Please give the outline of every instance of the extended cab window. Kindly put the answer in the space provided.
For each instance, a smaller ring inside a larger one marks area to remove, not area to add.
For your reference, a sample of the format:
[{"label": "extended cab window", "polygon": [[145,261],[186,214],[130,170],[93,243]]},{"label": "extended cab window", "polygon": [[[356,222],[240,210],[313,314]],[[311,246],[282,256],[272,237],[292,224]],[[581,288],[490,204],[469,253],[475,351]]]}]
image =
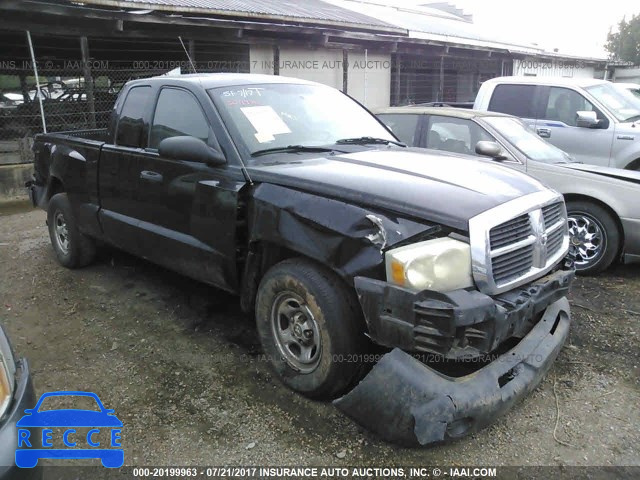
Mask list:
[{"label": "extended cab window", "polygon": [[209,134],[209,126],[206,118],[199,103],[193,95],[183,90],[172,88],[164,88],[159,95],[150,135],[149,147],[157,149],[160,142],[167,138],[177,136],[192,136],[207,142]]},{"label": "extended cab window", "polygon": [[149,86],[132,87],[127,95],[120,113],[115,140],[117,145],[131,147],[144,147],[144,117],[148,108],[151,91]]},{"label": "extended cab window", "polygon": [[535,119],[536,115],[534,101],[534,97],[536,88],[535,85],[511,85],[503,84],[495,87],[487,110],[504,113],[523,118]]},{"label": "extended cab window", "polygon": [[592,103],[587,100],[580,94],[570,89],[557,87],[550,87],[549,96],[544,117],[545,120],[554,120],[562,122],[570,126],[576,126],[576,116],[578,111],[594,111],[595,109]]},{"label": "extended cab window", "polygon": [[382,122],[403,142],[410,146],[417,146],[415,140],[416,130],[419,118],[419,114],[380,114],[379,117]]},{"label": "extended cab window", "polygon": [[477,142],[482,140],[493,141],[494,139],[485,131],[473,121],[469,120],[434,115],[430,117],[426,138],[426,148],[434,149],[457,153],[470,154],[474,154]]}]

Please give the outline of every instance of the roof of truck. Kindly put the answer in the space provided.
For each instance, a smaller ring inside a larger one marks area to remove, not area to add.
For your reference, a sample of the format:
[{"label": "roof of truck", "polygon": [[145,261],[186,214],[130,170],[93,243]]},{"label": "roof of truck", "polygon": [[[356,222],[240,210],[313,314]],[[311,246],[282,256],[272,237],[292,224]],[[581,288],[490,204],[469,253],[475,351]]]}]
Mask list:
[{"label": "roof of truck", "polygon": [[321,85],[317,83],[296,78],[274,75],[231,73],[205,73],[201,74],[191,74],[167,75],[135,80],[131,83],[140,84],[159,83],[164,84],[173,82],[178,83],[187,83],[195,85],[205,89],[230,86],[230,87],[255,84],[280,84],[285,83],[298,84]]},{"label": "roof of truck", "polygon": [[611,83],[605,80],[583,77],[572,78],[566,77],[549,77],[527,76],[504,76],[490,79],[483,83],[517,83],[539,85],[575,86],[582,87],[588,87],[594,85],[606,83]]}]

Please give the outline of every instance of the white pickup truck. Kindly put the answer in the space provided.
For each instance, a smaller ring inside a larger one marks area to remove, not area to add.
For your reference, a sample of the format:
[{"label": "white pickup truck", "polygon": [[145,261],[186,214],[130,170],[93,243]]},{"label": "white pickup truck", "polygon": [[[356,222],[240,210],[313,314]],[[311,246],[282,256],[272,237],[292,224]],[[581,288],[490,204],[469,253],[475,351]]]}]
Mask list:
[{"label": "white pickup truck", "polygon": [[584,78],[532,77],[500,77],[483,82],[472,108],[479,110],[501,112],[521,117],[543,138],[569,154],[576,160],[585,163],[640,171],[640,98],[608,81]]}]

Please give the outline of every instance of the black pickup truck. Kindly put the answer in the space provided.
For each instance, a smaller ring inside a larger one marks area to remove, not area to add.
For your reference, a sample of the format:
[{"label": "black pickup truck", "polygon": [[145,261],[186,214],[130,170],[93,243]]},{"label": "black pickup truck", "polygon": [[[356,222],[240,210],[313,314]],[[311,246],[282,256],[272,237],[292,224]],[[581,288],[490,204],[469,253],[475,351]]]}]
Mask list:
[{"label": "black pickup truck", "polygon": [[[93,261],[97,242],[107,243],[188,276],[237,294],[243,310],[254,313],[263,349],[281,380],[292,389],[314,398],[330,398],[343,412],[388,440],[406,444],[425,444],[453,439],[484,426],[537,385],[561,349],[569,330],[570,312],[566,295],[575,272],[568,253],[566,211],[562,196],[519,172],[451,154],[447,162],[401,144],[372,114],[340,91],[314,83],[275,76],[213,74],[162,77],[128,82],[116,101],[109,130],[37,135],[35,142],[35,176],[29,184],[32,202],[47,210],[50,236],[57,259],[66,267],[80,267]],[[478,370],[465,376],[447,376],[439,369],[477,360]]]}]

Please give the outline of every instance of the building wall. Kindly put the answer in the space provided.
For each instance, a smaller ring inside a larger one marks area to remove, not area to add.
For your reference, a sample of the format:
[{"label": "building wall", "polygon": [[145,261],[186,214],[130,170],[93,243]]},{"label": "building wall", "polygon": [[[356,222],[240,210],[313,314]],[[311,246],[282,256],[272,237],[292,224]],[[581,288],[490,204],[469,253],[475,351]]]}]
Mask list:
[{"label": "building wall", "polygon": [[[390,54],[380,54],[373,52],[367,52],[366,59],[364,50],[360,52],[348,51],[348,66],[347,89],[349,94],[370,108],[386,107],[390,105],[391,59]],[[320,48],[312,50],[288,46],[279,48],[279,75],[310,80],[343,90],[344,67],[343,65],[343,49],[324,49]],[[250,49],[250,73],[273,74],[273,50],[271,46],[252,45]]]},{"label": "building wall", "polygon": [[564,60],[560,59],[554,60],[543,59],[534,57],[527,57],[527,58],[514,60],[513,65],[513,75],[520,76],[560,77],[571,78],[595,78],[595,67],[578,60]]},{"label": "building wall", "polygon": [[348,71],[348,94],[366,106],[371,109],[390,106],[391,80],[391,54],[381,54],[367,51],[365,60],[365,52],[358,52],[350,51],[348,57],[349,68]]},{"label": "building wall", "polygon": [[343,54],[342,50],[334,49],[309,49],[293,47],[281,47],[279,63],[280,68],[279,75],[284,76],[299,78],[324,84],[338,89],[342,89],[343,83],[343,70],[342,66]]},{"label": "building wall", "polygon": [[273,65],[273,60],[274,56],[273,47],[270,45],[251,45],[249,54],[250,68],[250,73],[255,74],[274,74]]},{"label": "building wall", "polygon": [[640,67],[633,68],[617,67],[614,71],[613,78],[609,79],[616,82],[627,83],[640,83]]}]

